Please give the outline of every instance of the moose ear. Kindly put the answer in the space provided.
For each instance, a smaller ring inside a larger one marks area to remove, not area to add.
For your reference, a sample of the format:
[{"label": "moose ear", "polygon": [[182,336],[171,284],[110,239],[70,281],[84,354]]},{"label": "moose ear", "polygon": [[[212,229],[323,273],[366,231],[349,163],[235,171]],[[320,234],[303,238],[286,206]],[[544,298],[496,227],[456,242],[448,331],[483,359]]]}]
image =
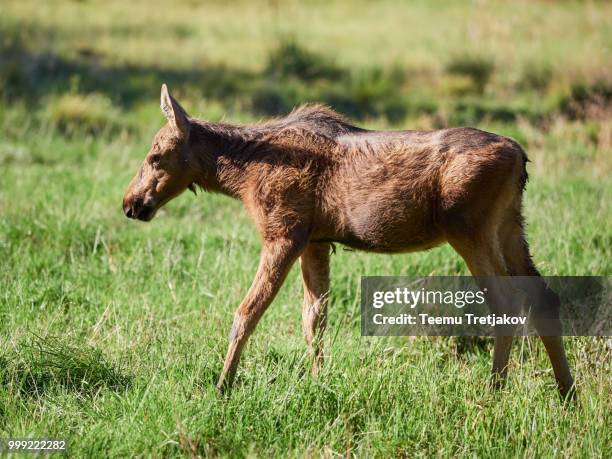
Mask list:
[{"label": "moose ear", "polygon": [[189,124],[188,115],[178,102],[171,96],[165,83],[163,84],[161,90],[161,101],[160,106],[163,113],[168,120],[170,124],[180,136],[187,136],[189,129]]}]

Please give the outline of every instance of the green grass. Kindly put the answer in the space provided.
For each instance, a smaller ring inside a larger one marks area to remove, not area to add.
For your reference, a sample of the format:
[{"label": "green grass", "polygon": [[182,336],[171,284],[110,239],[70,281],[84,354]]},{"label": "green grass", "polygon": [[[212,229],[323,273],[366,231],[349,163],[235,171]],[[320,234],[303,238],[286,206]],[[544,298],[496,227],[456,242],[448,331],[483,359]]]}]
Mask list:
[{"label": "green grass", "polygon": [[388,256],[338,250],[332,258],[332,287],[326,364],[319,378],[309,377],[301,328],[301,279],[295,267],[246,348],[234,389],[229,397],[218,398],[212,387],[222,367],[233,312],[249,286],[258,261],[259,239],[239,203],[218,195],[184,195],[171,202],[149,225],[126,220],[121,211],[121,196],[163,120],[159,108],[159,85],[168,80],[192,115],[249,122],[307,100],[325,100],[369,127],[429,127],[469,124],[514,137],[526,147],[532,162],[525,204],[529,238],[537,266],[547,275],[612,275],[612,118],[610,112],[612,16],[609,2],[415,2],[411,4],[322,2],[310,7],[297,3],[187,3],[170,9],[167,2],[54,2],[3,2],[0,25],[0,437],[67,437],[73,456],[309,456],[355,455],[360,456],[611,457],[611,348],[604,338],[570,338],[566,343],[580,394],[578,404],[564,408],[556,395],[552,373],[541,343],[530,338],[516,341],[507,388],[495,393],[486,388],[491,360],[491,343],[458,353],[455,339],[364,338],[359,335],[359,282],[362,275],[467,274],[463,261],[447,246],[424,253]]}]

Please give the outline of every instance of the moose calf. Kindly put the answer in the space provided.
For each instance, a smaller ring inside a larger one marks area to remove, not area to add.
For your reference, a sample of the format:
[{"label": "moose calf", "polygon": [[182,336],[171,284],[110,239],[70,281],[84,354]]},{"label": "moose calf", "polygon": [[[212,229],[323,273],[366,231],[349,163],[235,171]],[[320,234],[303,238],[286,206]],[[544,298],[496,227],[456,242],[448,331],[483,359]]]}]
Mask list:
[{"label": "moose calf", "polygon": [[[496,309],[513,310],[512,295],[501,283],[490,282],[491,276],[531,276],[531,286],[524,291],[531,303],[537,305],[533,321],[541,335],[544,315],[558,322],[559,300],[541,278],[532,261],[524,234],[521,199],[527,178],[526,168],[527,156],[514,140],[468,127],[427,131],[373,131],[356,127],[331,109],[318,105],[301,106],[283,118],[248,126],[208,122],[189,117],[163,84],[161,92],[161,108],[168,122],[155,136],[150,151],[125,194],[123,205],[125,216],[149,222],[159,208],[186,189],[219,192],[241,200],[263,238],[261,256],[255,279],[235,314],[224,366],[217,385],[220,390],[231,384],[245,343],[278,291],[293,263],[299,258],[304,285],[303,330],[313,358],[313,373],[323,362],[322,334],[325,329],[331,243],[336,242],[356,249],[384,253],[425,250],[447,242],[460,254]],[[573,383],[561,336],[541,336],[550,358],[560,393],[565,397],[572,393]],[[505,378],[512,342],[512,331],[496,330],[492,374],[499,383]]]}]

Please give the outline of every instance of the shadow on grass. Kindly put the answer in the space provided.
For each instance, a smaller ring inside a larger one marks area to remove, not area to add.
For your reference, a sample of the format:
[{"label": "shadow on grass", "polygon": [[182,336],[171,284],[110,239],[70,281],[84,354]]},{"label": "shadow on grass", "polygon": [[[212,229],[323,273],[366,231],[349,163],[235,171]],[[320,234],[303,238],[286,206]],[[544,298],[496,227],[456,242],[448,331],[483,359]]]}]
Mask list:
[{"label": "shadow on grass", "polygon": [[60,389],[86,396],[92,396],[104,388],[119,392],[129,388],[132,382],[132,376],[126,374],[117,366],[106,359],[100,350],[81,344],[69,343],[57,337],[36,337],[18,346],[14,351],[0,355],[0,384],[14,393],[28,397],[37,397],[51,391]]},{"label": "shadow on grass", "polygon": [[[401,124],[407,117],[432,116],[436,127],[451,125],[475,125],[484,120],[506,123],[513,123],[520,117],[535,123],[541,123],[558,114],[574,118],[601,117],[612,100],[612,83],[606,80],[588,84],[574,84],[569,94],[560,94],[550,106],[540,110],[529,102],[512,106],[483,95],[496,69],[493,57],[466,55],[456,56],[446,65],[446,76],[439,82],[418,78],[413,70],[398,66],[351,69],[341,66],[327,57],[308,50],[292,40],[283,39],[271,50],[261,71],[254,71],[218,64],[199,63],[195,66],[183,68],[164,68],[152,65],[115,64],[92,48],[82,46],[69,55],[60,55],[51,48],[35,52],[28,43],[32,33],[53,39],[54,31],[34,31],[13,24],[0,27],[0,95],[10,101],[24,101],[28,107],[36,108],[44,105],[52,122],[65,131],[103,132],[118,119],[117,109],[130,110],[138,103],[156,98],[163,81],[193,97],[204,97],[218,101],[228,109],[248,110],[263,116],[282,115],[303,102],[323,102],[354,119],[385,118],[392,124]],[[534,90],[545,91],[553,77],[551,71],[544,68],[540,71],[524,76],[526,85]],[[451,96],[444,96],[444,85]]]},{"label": "shadow on grass", "polygon": [[[227,107],[247,108],[255,113],[266,116],[285,114],[298,104],[315,101],[326,103],[353,118],[385,117],[392,122],[399,122],[408,114],[415,111],[434,112],[437,108],[436,100],[427,100],[401,91],[407,76],[407,71],[398,67],[351,70],[339,66],[330,59],[302,47],[292,40],[281,40],[276,48],[272,49],[261,71],[252,71],[219,64],[200,63],[196,66],[187,68],[165,68],[149,65],[115,64],[93,49],[81,47],[70,55],[60,55],[51,48],[33,51],[28,39],[30,33],[53,36],[53,31],[36,31],[6,26],[0,30],[0,94],[10,102],[22,101],[31,108],[46,106],[58,120],[59,127],[69,131],[69,126],[63,126],[74,118],[83,118],[79,126],[95,132],[97,125],[103,125],[105,116],[112,119],[114,107],[129,110],[142,101],[148,102],[158,94],[160,86],[164,82],[188,94],[217,100]],[[48,106],[50,96],[57,98]]]},{"label": "shadow on grass", "polygon": [[[225,97],[238,94],[241,86],[253,77],[249,72],[226,68],[225,66],[210,66],[200,69],[187,70],[175,69],[166,69],[150,66],[122,65],[115,66],[102,63],[101,57],[95,54],[83,53],[74,58],[63,57],[51,51],[38,53],[30,50],[17,41],[10,46],[0,50],[0,57],[3,63],[0,79],[3,84],[2,91],[9,100],[21,100],[34,105],[51,94],[62,94],[76,91],[84,93],[102,93],[124,108],[129,108],[142,99],[150,99],[152,94],[157,94],[162,83],[165,82],[172,86],[182,86],[197,85],[206,89],[209,97]],[[0,35],[0,42],[4,38]]]},{"label": "shadow on grass", "polygon": [[433,112],[437,107],[435,101],[413,100],[400,94],[406,73],[400,69],[375,69],[352,72],[336,66],[324,57],[309,51],[293,43],[281,43],[278,48],[271,51],[265,68],[257,72],[216,64],[204,64],[188,69],[165,68],[143,65],[116,65],[105,63],[103,57],[83,50],[77,56],[70,58],[61,56],[52,51],[33,52],[18,39],[7,40],[0,35],[0,42],[9,42],[0,51],[0,59],[3,63],[0,73],[0,92],[10,101],[24,101],[30,108],[44,104],[48,96],[63,96],[48,108],[58,112],[60,128],[69,129],[64,124],[76,116],[83,118],[82,124],[89,130],[102,122],[105,116],[111,118],[115,104],[126,111],[143,101],[156,97],[162,82],[187,93],[218,100],[227,107],[248,107],[252,112],[266,116],[285,114],[301,103],[316,101],[326,103],[356,119],[371,117],[385,117],[395,123],[414,110]]}]

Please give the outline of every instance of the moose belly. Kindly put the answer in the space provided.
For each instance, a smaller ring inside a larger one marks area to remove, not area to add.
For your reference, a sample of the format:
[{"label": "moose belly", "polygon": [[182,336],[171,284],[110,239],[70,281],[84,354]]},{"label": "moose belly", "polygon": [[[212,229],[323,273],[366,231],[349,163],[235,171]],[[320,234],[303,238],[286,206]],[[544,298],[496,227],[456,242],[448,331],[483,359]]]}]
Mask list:
[{"label": "moose belly", "polygon": [[436,246],[444,242],[443,235],[435,224],[433,207],[426,202],[418,202],[402,196],[387,196],[386,199],[365,199],[359,203],[353,202],[346,208],[345,219],[346,225],[342,234],[338,234],[337,241],[355,249],[387,253],[425,250]]},{"label": "moose belly", "polygon": [[358,238],[352,235],[346,235],[341,237],[325,240],[331,242],[336,242],[351,248],[358,250],[381,253],[394,253],[424,251],[435,247],[445,242],[444,238],[440,235],[436,238],[424,239],[420,241],[412,240],[403,240],[399,241],[389,240],[373,240],[370,238]]}]

